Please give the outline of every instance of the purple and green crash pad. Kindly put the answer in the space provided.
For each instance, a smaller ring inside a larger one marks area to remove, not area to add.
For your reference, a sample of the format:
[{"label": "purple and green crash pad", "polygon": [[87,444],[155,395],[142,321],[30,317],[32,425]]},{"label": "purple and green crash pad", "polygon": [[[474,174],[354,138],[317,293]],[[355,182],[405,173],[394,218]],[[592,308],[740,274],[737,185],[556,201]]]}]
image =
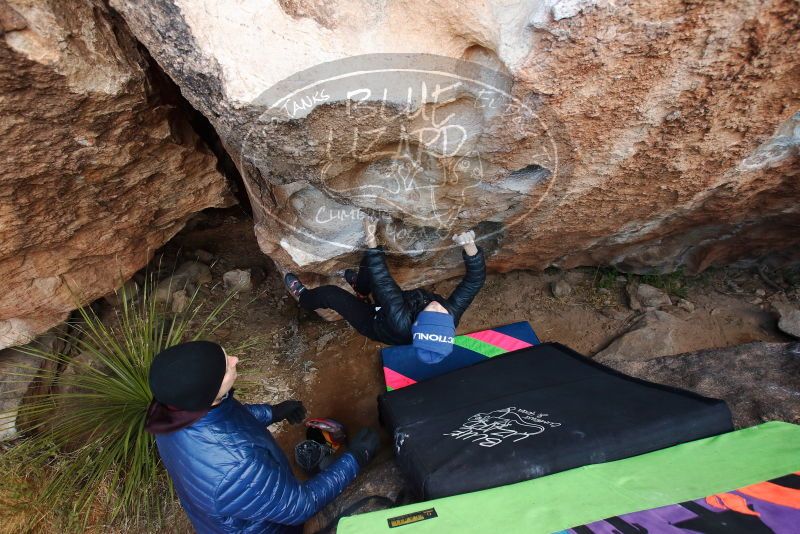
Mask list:
[{"label": "purple and green crash pad", "polygon": [[388,391],[399,389],[423,381],[481,362],[498,355],[526,348],[541,343],[528,322],[523,321],[455,337],[453,352],[438,364],[426,364],[417,359],[413,347],[409,345],[388,347],[381,350],[386,387]]},{"label": "purple and green crash pad", "polygon": [[759,533],[794,534],[800,530],[800,426],[781,422],[772,422],[695,441],[618,461],[590,465],[519,483],[343,518],[338,525],[338,534],[400,534],[479,533],[572,534],[649,533],[672,534]]},{"label": "purple and green crash pad", "polygon": [[800,532],[800,471],[765,481],[687,501],[661,507],[608,517],[602,520],[564,530],[557,534],[595,534],[640,533],[687,534],[723,532],[727,534],[795,534]]}]

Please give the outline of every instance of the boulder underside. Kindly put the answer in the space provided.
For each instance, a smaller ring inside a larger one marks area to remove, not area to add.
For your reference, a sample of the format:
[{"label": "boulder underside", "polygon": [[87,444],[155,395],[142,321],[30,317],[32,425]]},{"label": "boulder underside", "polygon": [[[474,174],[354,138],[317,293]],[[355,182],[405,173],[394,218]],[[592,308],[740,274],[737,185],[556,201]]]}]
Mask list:
[{"label": "boulder underside", "polygon": [[355,263],[364,238],[360,220],[366,213],[384,217],[381,239],[397,256],[394,267],[399,280],[409,284],[439,280],[460,272],[460,256],[450,247],[453,233],[475,227],[494,270],[608,264],[633,272],[700,271],[711,265],[792,251],[800,239],[798,142],[800,138],[799,12],[795,1],[691,2],[455,2],[389,2],[379,7],[362,0],[327,2],[215,2],[214,10],[191,0],[111,0],[139,40],[180,87],[189,101],[210,119],[241,169],[254,210],[260,247],[284,269],[326,276]]},{"label": "boulder underside", "polygon": [[0,277],[4,285],[0,297],[0,348],[24,343],[64,320],[74,308],[111,292],[148,262],[154,252],[181,229],[192,213],[228,202],[226,179],[216,171],[216,160],[189,126],[161,96],[158,84],[135,41],[102,2],[85,0],[0,1],[0,150],[6,157],[0,159]]}]

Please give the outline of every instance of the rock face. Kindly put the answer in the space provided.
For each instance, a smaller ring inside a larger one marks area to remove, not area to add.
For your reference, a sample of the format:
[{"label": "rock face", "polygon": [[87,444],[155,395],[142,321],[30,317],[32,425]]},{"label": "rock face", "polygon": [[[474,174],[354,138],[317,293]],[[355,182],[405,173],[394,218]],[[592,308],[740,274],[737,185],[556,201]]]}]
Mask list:
[{"label": "rock face", "polygon": [[461,268],[458,252],[448,247],[451,234],[475,227],[494,270],[611,264],[628,271],[670,271],[683,264],[688,271],[795,247],[798,242],[800,107],[798,56],[800,13],[794,0],[627,2],[546,0],[527,2],[386,2],[378,5],[362,0],[275,2],[221,0],[210,4],[186,0],[110,0],[134,33],[197,108],[211,120],[242,171],[253,207],[260,246],[284,268],[326,275],[356,262],[363,237],[360,219],[366,211],[386,218],[381,237],[390,250],[403,252],[394,265],[398,279],[413,284],[457,274]]},{"label": "rock face", "polygon": [[568,282],[564,280],[559,280],[551,285],[551,291],[554,297],[558,298],[562,298],[567,296],[572,293],[572,289]]},{"label": "rock face", "polygon": [[724,349],[714,349],[641,361],[629,360],[617,360],[605,363],[618,370],[636,377],[693,391],[706,396],[724,399],[731,409],[736,427],[745,427],[772,420],[800,423],[800,344],[796,343],[771,343],[755,342]]},{"label": "rock face", "polygon": [[250,270],[234,269],[223,274],[223,283],[225,288],[230,291],[248,292],[253,290],[251,274]]},{"label": "rock face", "polygon": [[644,309],[655,309],[664,307],[672,304],[670,297],[663,291],[647,284],[637,283],[631,283],[625,288],[628,295],[630,309],[638,311]]},{"label": "rock face", "polygon": [[633,324],[630,330],[613,341],[607,348],[596,354],[595,359],[606,364],[610,360],[643,360],[663,356],[672,355],[681,352],[681,332],[685,322],[669,313],[659,310],[653,310],[644,314],[637,322]]},{"label": "rock face", "polygon": [[[55,364],[17,348],[9,348],[0,350],[0,409],[0,441],[14,438],[18,432],[18,414],[24,398],[27,394],[40,394],[44,391],[37,391],[36,378],[38,371]],[[61,338],[65,333],[63,328],[58,328],[38,338],[32,348],[54,354],[63,353],[67,348]]]},{"label": "rock face", "polygon": [[344,512],[348,515],[355,515],[396,506],[407,504],[405,496],[410,493],[403,477],[393,460],[389,459],[381,462],[376,462],[368,466],[360,474],[358,483],[349,485],[343,493],[306,523],[304,529],[304,533],[329,532],[336,532],[336,530],[324,531],[325,527],[333,524]]},{"label": "rock face", "polygon": [[786,302],[777,301],[772,304],[778,312],[780,316],[778,324],[778,328],[782,331],[796,338],[800,339],[800,309],[797,308]]},{"label": "rock face", "polygon": [[193,212],[226,203],[227,185],[215,168],[216,161],[185,122],[177,117],[172,107],[157,96],[157,80],[148,74],[148,66],[135,42],[103,2],[90,0],[0,0],[0,154],[0,277],[4,285],[0,297],[0,347],[22,343],[63,320],[76,305],[108,294],[148,261],[153,252],[178,231]]}]

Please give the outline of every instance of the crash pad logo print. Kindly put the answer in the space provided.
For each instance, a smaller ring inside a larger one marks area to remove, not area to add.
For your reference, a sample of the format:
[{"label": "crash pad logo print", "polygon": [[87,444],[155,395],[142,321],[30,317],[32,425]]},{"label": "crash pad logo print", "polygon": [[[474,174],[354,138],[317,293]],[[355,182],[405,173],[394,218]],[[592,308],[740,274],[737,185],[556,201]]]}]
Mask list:
[{"label": "crash pad logo print", "polygon": [[535,412],[515,407],[508,407],[486,413],[478,413],[468,418],[459,428],[444,434],[444,436],[473,443],[483,447],[491,448],[505,442],[516,443],[540,434],[549,429],[559,427],[561,423],[547,420],[548,414]]}]

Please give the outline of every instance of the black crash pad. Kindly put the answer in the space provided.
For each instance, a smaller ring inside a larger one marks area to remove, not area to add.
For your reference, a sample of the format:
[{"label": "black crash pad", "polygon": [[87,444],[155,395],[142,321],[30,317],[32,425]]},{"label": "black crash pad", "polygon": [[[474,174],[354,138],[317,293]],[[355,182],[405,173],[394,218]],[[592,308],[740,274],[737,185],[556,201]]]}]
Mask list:
[{"label": "black crash pad", "polygon": [[381,395],[378,401],[382,420],[393,434],[397,462],[421,498],[430,499],[484,489],[535,478],[580,466],[626,458],[732,430],[731,414],[723,401],[629,377],[588,359],[561,344],[548,343],[505,354],[460,370]]}]

